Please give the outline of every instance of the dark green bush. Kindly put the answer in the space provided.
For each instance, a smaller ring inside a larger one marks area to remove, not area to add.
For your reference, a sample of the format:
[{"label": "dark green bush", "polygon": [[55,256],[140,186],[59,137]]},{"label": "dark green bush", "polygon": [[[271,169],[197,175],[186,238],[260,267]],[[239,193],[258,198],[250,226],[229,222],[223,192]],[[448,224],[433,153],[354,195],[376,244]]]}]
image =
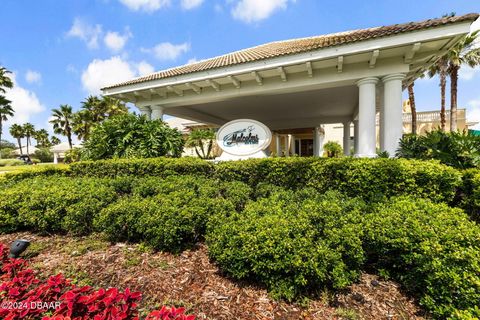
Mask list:
[{"label": "dark green bush", "polygon": [[152,197],[142,198],[138,196],[126,197],[102,210],[95,221],[96,228],[105,232],[111,241],[121,241],[144,242],[159,250],[178,252],[190,246],[203,239],[207,222],[212,213],[223,214],[235,210],[231,202],[218,198],[199,197],[192,189],[190,192],[184,191],[175,191],[168,195],[160,194]]},{"label": "dark green bush", "polygon": [[425,135],[421,136],[413,135],[405,135],[401,140],[396,155],[404,158],[428,160],[433,159],[439,160],[441,163],[461,169],[474,168],[480,166],[480,136],[475,135],[467,131],[461,132],[445,132],[439,129],[429,132]]},{"label": "dark green bush", "polygon": [[166,156],[179,157],[182,153],[184,142],[181,132],[176,129],[170,128],[167,124],[160,120],[150,120],[143,116],[139,116],[129,113],[114,116],[107,119],[101,123],[94,126],[83,146],[81,153],[82,160],[95,160],[115,158],[152,158]]},{"label": "dark green bush", "polygon": [[319,196],[314,189],[299,192],[287,191],[273,193],[269,198],[261,199],[256,202],[249,202],[243,212],[229,215],[218,214],[211,218],[207,234],[207,242],[211,256],[225,272],[237,279],[244,279],[256,281],[265,285],[273,296],[279,298],[293,299],[303,294],[317,290],[326,285],[336,288],[344,288],[357,279],[364,259],[361,240],[362,230],[362,212],[364,208],[362,202],[356,199],[347,199],[334,192]]},{"label": "dark green bush", "polygon": [[365,227],[364,246],[370,262],[378,268],[404,285],[406,289],[418,296],[421,304],[437,318],[446,318],[452,316],[457,312],[474,315],[479,313],[475,309],[480,300],[480,227],[473,222],[459,209],[450,208],[445,204],[436,204],[424,199],[404,198],[393,198],[387,203],[377,205],[374,211],[365,217]]},{"label": "dark green bush", "polygon": [[155,158],[151,159],[119,159],[109,160],[87,161],[72,163],[69,167],[73,176],[113,177],[120,176],[133,176],[137,177],[150,176],[158,176],[165,177],[171,175],[188,175],[207,176],[212,175],[214,169],[213,164],[197,158],[181,158],[177,159],[167,158]]},{"label": "dark green bush", "polygon": [[269,159],[251,160],[219,163],[214,170],[218,179],[243,181],[256,189],[257,185],[262,183],[271,184],[289,189],[298,189],[306,186],[316,188],[320,193],[329,190],[337,190],[354,197],[359,196],[369,201],[380,200],[391,196],[408,194],[424,196],[435,201],[451,202],[455,195],[457,187],[461,184],[461,174],[457,170],[433,161],[421,161],[398,159],[370,159],[348,158],[330,159],[320,158],[273,158]]},{"label": "dark green bush", "polygon": [[306,185],[313,187],[322,192],[329,190],[337,190],[353,197],[359,196],[368,201],[379,200],[398,195],[416,195],[438,201],[451,202],[455,196],[457,187],[461,185],[461,175],[457,170],[433,161],[417,161],[398,159],[368,159],[342,158],[312,163],[311,171]]},{"label": "dark green bush", "polygon": [[0,193],[0,214],[3,218],[1,231],[13,231],[25,229],[40,232],[66,232],[74,234],[86,234],[92,231],[92,219],[102,208],[115,200],[117,196],[114,189],[108,186],[105,180],[86,178],[73,179],[66,177],[39,177],[31,179],[27,179],[3,189]]},{"label": "dark green bush", "polygon": [[471,169],[463,171],[463,182],[458,192],[457,197],[457,205],[464,209],[470,216],[474,221],[480,222],[480,170],[476,169]]}]

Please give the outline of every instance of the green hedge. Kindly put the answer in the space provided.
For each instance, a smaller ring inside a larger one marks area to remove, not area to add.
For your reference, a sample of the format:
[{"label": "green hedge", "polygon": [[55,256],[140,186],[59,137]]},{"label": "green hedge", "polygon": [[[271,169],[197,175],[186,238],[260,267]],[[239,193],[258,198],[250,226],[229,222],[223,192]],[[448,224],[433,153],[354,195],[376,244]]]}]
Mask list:
[{"label": "green hedge", "polygon": [[463,172],[463,181],[462,185],[459,189],[457,200],[459,202],[459,206],[463,208],[470,216],[474,221],[480,222],[480,169],[470,169]]},{"label": "green hedge", "polygon": [[321,192],[337,190],[352,196],[362,196],[366,201],[379,200],[396,195],[417,195],[438,201],[451,203],[461,183],[461,173],[453,168],[431,161],[425,161],[398,159],[369,159],[347,158],[334,159],[316,158],[292,158],[275,158],[225,162],[216,164],[195,158],[121,159],[74,163],[67,167],[48,167],[26,172],[7,174],[3,180],[16,181],[35,176],[64,175],[82,177],[109,177],[132,176],[136,177],[151,176],[166,177],[172,175],[189,175],[213,177],[221,181],[241,181],[256,189],[261,184],[270,184],[289,189],[298,189],[311,186]]},{"label": "green hedge", "polygon": [[364,228],[365,229],[364,246],[369,258],[369,262],[384,274],[389,275],[401,283],[409,291],[419,296],[421,304],[437,318],[442,319],[462,314],[463,319],[471,319],[475,316],[480,316],[478,307],[480,299],[480,226],[469,220],[468,216],[459,209],[449,207],[445,204],[436,204],[424,199],[402,198],[392,198],[389,202],[375,206],[374,211],[366,216]]},{"label": "green hedge", "polygon": [[150,159],[121,159],[77,162],[70,165],[70,171],[73,176],[111,177],[132,175],[133,176],[158,176],[165,177],[171,175],[189,175],[208,176],[213,174],[213,164],[197,158],[181,158],[177,159],[169,158],[154,158]]},{"label": "green hedge", "polygon": [[349,158],[332,159],[318,158],[270,158],[272,159],[251,160],[219,163],[216,167],[216,175],[219,179],[228,180],[239,180],[253,186],[263,183],[267,183],[291,189],[298,189],[306,186],[315,188],[320,192],[325,192],[329,190],[337,190],[354,197],[360,196],[366,200],[379,200],[392,196],[409,194],[421,196],[437,201],[451,202],[454,198],[457,189],[461,183],[461,173],[454,169],[434,161],[422,161],[399,159],[371,159]]},{"label": "green hedge", "polygon": [[264,284],[274,297],[291,300],[303,294],[328,286],[342,289],[358,279],[364,258],[361,240],[362,230],[362,211],[364,207],[362,201],[355,199],[347,199],[339,194],[331,192],[321,196],[314,190],[276,192],[272,196],[248,203],[243,212],[229,215],[217,214],[211,219],[207,235],[207,242],[210,254],[224,271],[236,279],[247,279]]},{"label": "green hedge", "polygon": [[117,194],[112,186],[106,180],[87,178],[79,178],[73,179],[66,177],[36,177],[31,179],[26,179],[16,184],[3,187],[0,193],[0,232],[11,232],[21,230],[29,230],[37,232],[59,232],[77,234],[89,234],[93,229],[92,220],[95,215],[106,206],[116,200]]}]

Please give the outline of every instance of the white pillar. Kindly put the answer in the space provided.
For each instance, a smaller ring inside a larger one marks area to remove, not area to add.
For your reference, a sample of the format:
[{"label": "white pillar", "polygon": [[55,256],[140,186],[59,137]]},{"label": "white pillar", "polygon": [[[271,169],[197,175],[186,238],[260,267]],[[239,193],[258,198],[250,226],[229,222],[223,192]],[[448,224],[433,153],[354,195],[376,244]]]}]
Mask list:
[{"label": "white pillar", "polygon": [[320,127],[315,127],[314,132],[314,156],[319,157],[321,157],[323,154],[323,142],[324,138],[323,129]]},{"label": "white pillar", "polygon": [[53,153],[54,157],[53,162],[54,164],[58,164],[58,154],[55,152]]},{"label": "white pillar", "polygon": [[153,105],[149,108],[151,108],[151,120],[156,120],[158,119],[163,120],[164,108],[161,106],[157,105]]},{"label": "white pillar", "polygon": [[343,145],[344,155],[349,156],[350,154],[350,146],[351,128],[351,122],[349,121],[343,123],[343,130],[344,128],[343,137]]},{"label": "white pillar", "polygon": [[384,83],[384,99],[383,106],[381,111],[384,125],[380,128],[382,137],[382,151],[387,151],[392,158],[394,156],[403,133],[402,104],[402,81],[406,76],[403,74],[393,74],[387,76],[382,79]]},{"label": "white pillar", "polygon": [[141,114],[146,116],[150,121],[151,118],[151,114],[152,112],[149,106],[144,106],[140,107],[139,105],[138,109],[139,109]]},{"label": "white pillar", "polygon": [[358,131],[359,135],[358,140],[358,147],[356,156],[361,157],[376,157],[376,85],[378,82],[378,78],[372,77],[368,77],[357,82],[357,86],[359,87],[359,102],[358,125]]},{"label": "white pillar", "polygon": [[359,142],[358,137],[358,120],[355,120],[353,121],[354,125],[354,155],[358,154],[358,140]]},{"label": "white pillar", "polygon": [[293,135],[289,136],[291,137],[290,146],[290,153],[293,155],[295,155],[295,136]]},{"label": "white pillar", "polygon": [[288,157],[290,156],[290,147],[291,135],[289,134],[285,136],[285,156]]},{"label": "white pillar", "polygon": [[278,134],[275,135],[276,149],[276,155],[277,157],[281,157],[282,155],[281,140],[281,136]]}]

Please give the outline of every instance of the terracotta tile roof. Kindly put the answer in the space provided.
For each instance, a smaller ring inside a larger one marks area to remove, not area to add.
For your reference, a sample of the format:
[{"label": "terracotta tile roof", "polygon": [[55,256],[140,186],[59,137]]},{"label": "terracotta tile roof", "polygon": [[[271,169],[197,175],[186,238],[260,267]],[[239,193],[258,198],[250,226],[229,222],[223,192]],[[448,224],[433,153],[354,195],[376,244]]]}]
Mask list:
[{"label": "terracotta tile roof", "polygon": [[186,65],[162,71],[103,88],[106,89],[118,87],[177,76],[229,66],[283,56],[307,52],[329,47],[377,38],[385,37],[398,34],[426,29],[459,22],[474,21],[479,17],[479,14],[473,13],[466,15],[433,19],[417,22],[412,22],[401,24],[364,29],[311,37],[273,42],[227,54],[217,57]]}]

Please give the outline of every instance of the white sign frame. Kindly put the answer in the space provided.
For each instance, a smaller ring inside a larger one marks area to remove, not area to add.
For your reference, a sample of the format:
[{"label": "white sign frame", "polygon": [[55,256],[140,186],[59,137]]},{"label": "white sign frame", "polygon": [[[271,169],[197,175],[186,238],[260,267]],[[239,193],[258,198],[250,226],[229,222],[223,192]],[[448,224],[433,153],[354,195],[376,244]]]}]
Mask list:
[{"label": "white sign frame", "polygon": [[[263,154],[263,150],[267,149],[270,145],[272,141],[272,134],[269,128],[264,124],[258,121],[251,119],[237,119],[227,123],[220,127],[216,134],[216,141],[218,146],[226,153],[231,156],[240,158],[257,157],[259,153]],[[237,124],[242,122],[252,124],[260,128],[264,131],[265,135],[265,139],[255,148],[253,148],[247,152],[231,152],[235,149],[230,149],[223,146],[224,131],[229,128]],[[221,158],[225,158],[224,157],[223,153]]]}]

